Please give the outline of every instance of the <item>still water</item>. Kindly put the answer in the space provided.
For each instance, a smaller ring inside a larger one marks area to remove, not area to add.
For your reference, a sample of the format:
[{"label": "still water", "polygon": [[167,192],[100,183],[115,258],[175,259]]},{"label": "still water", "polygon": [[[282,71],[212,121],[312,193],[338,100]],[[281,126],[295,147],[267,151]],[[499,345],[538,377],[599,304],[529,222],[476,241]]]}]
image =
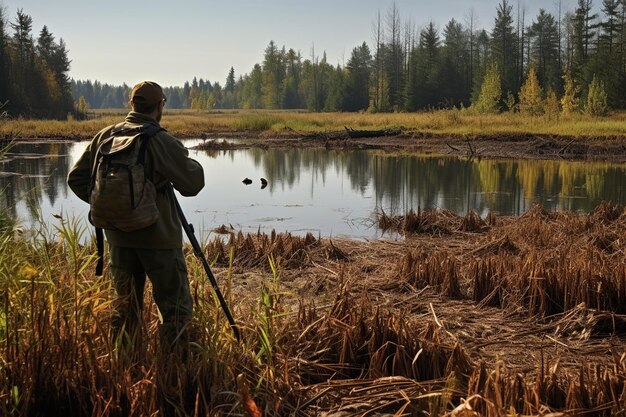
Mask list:
[{"label": "still water", "polygon": [[[445,208],[461,214],[473,209],[484,217],[489,211],[503,215],[523,213],[536,201],[553,210],[591,211],[602,200],[626,204],[626,168],[618,164],[519,160],[470,160],[447,156],[417,155],[400,155],[377,151],[338,151],[319,149],[245,149],[224,151],[190,151],[191,156],[200,162],[205,170],[206,186],[196,198],[179,198],[189,221],[194,224],[199,236],[207,237],[213,228],[224,225],[245,231],[289,231],[300,234],[311,232],[316,235],[373,238],[382,235],[374,226],[375,213],[381,210],[388,214],[403,214],[410,209]],[[49,225],[58,224],[57,214],[67,218],[86,219],[88,206],[74,196],[65,183],[68,171],[87,143],[40,143],[17,144],[0,162],[0,207],[11,209],[23,226],[32,227],[44,222]],[[188,148],[196,145],[199,141],[190,140],[183,142]],[[261,188],[260,178],[268,179],[268,187]],[[246,177],[254,181],[249,186],[241,182]]]}]

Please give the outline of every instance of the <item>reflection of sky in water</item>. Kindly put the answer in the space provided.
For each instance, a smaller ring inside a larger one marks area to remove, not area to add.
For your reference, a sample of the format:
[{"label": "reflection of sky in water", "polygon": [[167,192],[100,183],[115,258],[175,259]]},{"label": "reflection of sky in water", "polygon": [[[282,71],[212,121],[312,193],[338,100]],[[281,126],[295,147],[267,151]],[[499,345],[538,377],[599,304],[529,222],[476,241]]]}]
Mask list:
[{"label": "reflection of sky in water", "polygon": [[[204,152],[191,151],[192,156],[203,164],[205,171],[205,187],[196,198],[182,198],[181,203],[186,212],[205,224],[200,229],[205,229],[223,224],[247,231],[255,231],[259,228],[269,232],[274,228],[279,231],[287,230],[299,233],[310,232],[325,235],[360,235],[364,232],[354,232],[352,223],[361,222],[372,213],[371,203],[366,200],[357,201],[347,179],[333,172],[323,176],[318,172],[304,168],[300,169],[296,184],[290,184],[282,178],[271,178],[263,164],[255,164],[252,153],[245,151],[238,151],[234,153],[221,153],[215,158],[208,157]],[[267,188],[261,189],[260,177],[271,180]],[[247,176],[254,182],[246,186],[241,181]],[[375,235],[375,230],[367,230],[364,234]]]},{"label": "reflection of sky in water", "polygon": [[[206,186],[196,198],[179,198],[188,218],[195,226],[199,236],[204,236],[212,229],[223,224],[248,232],[277,230],[328,236],[376,237],[381,234],[373,226],[373,213],[381,207],[387,214],[402,214],[411,209],[445,208],[464,215],[471,208],[484,216],[491,210],[500,214],[518,214],[529,208],[533,201],[539,200],[549,209],[565,209],[585,212],[591,210],[603,199],[626,203],[626,174],[621,166],[602,163],[588,164],[558,161],[466,160],[451,157],[415,156],[402,156],[378,152],[356,151],[346,152],[317,149],[248,149],[233,151],[208,152],[191,150],[190,155],[205,167]],[[62,213],[68,217],[86,219],[88,205],[77,199],[66,186],[65,179],[70,167],[83,150],[87,142],[75,144],[59,144],[19,145],[10,157],[0,163],[0,171],[22,173],[21,177],[0,175],[0,187],[3,191],[0,207],[10,206],[26,226],[33,223],[33,205],[39,207],[43,221],[51,225],[59,223],[52,215]],[[261,190],[260,177],[269,179],[268,187]],[[242,183],[246,176],[254,182],[247,186]],[[185,146],[192,146],[199,141],[185,141]],[[28,194],[35,205],[26,203]]]}]

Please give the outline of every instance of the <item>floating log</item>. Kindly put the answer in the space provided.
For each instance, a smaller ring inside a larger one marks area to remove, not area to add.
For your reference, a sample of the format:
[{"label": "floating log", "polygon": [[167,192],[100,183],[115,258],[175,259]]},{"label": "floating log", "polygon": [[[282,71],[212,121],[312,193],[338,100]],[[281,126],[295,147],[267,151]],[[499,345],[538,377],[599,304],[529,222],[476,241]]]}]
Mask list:
[{"label": "floating log", "polygon": [[350,127],[345,126],[345,130],[346,130],[350,138],[360,138],[373,137],[394,136],[399,134],[402,132],[399,128],[379,130],[356,130]]}]

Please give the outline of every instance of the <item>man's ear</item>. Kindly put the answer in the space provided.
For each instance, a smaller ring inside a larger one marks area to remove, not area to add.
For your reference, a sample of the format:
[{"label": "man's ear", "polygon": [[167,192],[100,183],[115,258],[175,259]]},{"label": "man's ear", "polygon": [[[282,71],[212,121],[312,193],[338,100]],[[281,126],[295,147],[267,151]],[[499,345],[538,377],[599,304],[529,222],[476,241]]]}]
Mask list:
[{"label": "man's ear", "polygon": [[130,110],[134,110],[134,107],[132,101],[133,100],[129,100],[129,106]]}]

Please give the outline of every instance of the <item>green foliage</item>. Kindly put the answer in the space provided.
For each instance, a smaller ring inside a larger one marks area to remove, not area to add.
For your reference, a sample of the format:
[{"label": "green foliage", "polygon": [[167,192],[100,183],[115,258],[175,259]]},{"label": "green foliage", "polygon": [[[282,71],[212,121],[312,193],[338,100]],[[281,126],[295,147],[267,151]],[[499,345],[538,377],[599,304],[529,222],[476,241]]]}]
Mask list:
[{"label": "green foliage", "polygon": [[513,26],[512,6],[508,0],[501,0],[497,7],[491,41],[491,59],[498,64],[498,69],[500,73],[502,91],[519,91],[518,70],[518,44],[519,40]]},{"label": "green foliage", "polygon": [[608,101],[606,92],[604,82],[594,75],[593,79],[589,87],[585,109],[585,113],[591,116],[605,116],[608,112]]},{"label": "green foliage", "polygon": [[351,57],[347,64],[346,69],[347,73],[345,83],[345,94],[344,98],[343,109],[347,111],[352,111],[367,110],[369,103],[369,82],[371,74],[372,58],[369,48],[365,42],[362,45],[353,49]]},{"label": "green foliage", "polygon": [[5,18],[0,10],[0,103],[8,102],[6,110],[13,116],[23,116],[37,118],[48,118],[65,119],[67,114],[74,111],[74,102],[72,98],[68,73],[70,68],[70,63],[65,44],[62,39],[57,43],[54,37],[47,27],[43,26],[36,43],[32,35],[33,18],[19,9],[14,21],[9,24],[13,32],[11,37],[6,31]]},{"label": "green foliage", "polygon": [[281,104],[281,96],[284,80],[286,76],[285,66],[284,68],[285,50],[284,46],[280,51],[273,41],[271,41],[266,49],[264,61],[262,65],[263,71],[263,82],[262,87],[264,108],[269,109],[279,109]]},{"label": "green foliage", "polygon": [[526,114],[533,116],[539,115],[543,113],[543,93],[537,77],[535,66],[531,65],[525,82],[520,90],[519,97],[520,103],[519,101],[520,112]]},{"label": "green foliage", "polygon": [[256,359],[261,366],[264,363],[272,363],[276,347],[280,339],[280,334],[277,330],[277,320],[280,316],[281,312],[281,291],[280,293],[281,270],[276,260],[270,255],[268,260],[272,274],[272,280],[268,282],[266,281],[262,283],[260,301],[260,305],[258,311],[258,326],[257,328],[260,348],[256,355]]},{"label": "green foliage", "polygon": [[537,17],[528,30],[528,36],[531,40],[531,50],[529,51],[536,70],[536,75],[540,83],[545,89],[552,88],[559,88],[561,84],[560,74],[559,47],[559,29],[558,24],[554,17],[541,8]]},{"label": "green foliage", "polygon": [[240,118],[238,118],[235,124],[235,129],[243,131],[264,131],[269,130],[275,125],[280,123],[284,123],[284,120],[280,117],[276,115],[270,114],[252,114],[248,115],[245,115]]},{"label": "green foliage", "polygon": [[502,93],[501,86],[501,81],[499,68],[497,63],[492,62],[487,68],[481,87],[480,94],[477,101],[472,106],[477,112],[485,114],[490,113],[496,113],[500,111],[500,102]]},{"label": "green foliage", "polygon": [[[311,111],[362,111],[366,109],[372,112],[411,111],[473,104],[472,109],[488,113],[500,110],[501,105],[510,111],[516,108],[508,96],[509,91],[516,95],[521,89],[521,75],[526,72],[526,61],[534,62],[539,86],[544,92],[551,88],[559,95],[564,92],[562,106],[565,115],[578,110],[577,97],[586,97],[594,73],[604,81],[608,105],[614,108],[626,108],[626,26],[624,22],[626,4],[619,0],[602,0],[602,16],[596,14],[591,0],[579,0],[574,13],[559,20],[542,8],[530,23],[515,20],[514,1],[498,0],[492,30],[477,28],[472,17],[465,25],[451,19],[440,32],[432,21],[418,33],[405,23],[396,5],[392,4],[384,17],[378,16],[374,43],[355,47],[345,66],[339,66],[312,50],[305,59],[299,53],[271,41],[264,51],[263,60],[237,78],[233,67],[225,74],[225,88],[217,82],[195,79],[181,87],[167,87],[168,108],[219,109],[307,109]],[[49,49],[55,45],[47,28],[40,35],[36,48],[28,43],[28,37],[19,39],[26,49],[36,50],[46,64],[38,67],[41,76],[22,89],[15,89],[12,102],[27,103],[33,88],[47,91],[47,99],[38,104],[47,109],[63,89],[56,88],[53,81],[59,72],[51,63]],[[129,86],[112,86],[95,82],[71,82],[75,101],[82,95],[91,108],[121,108],[127,106]],[[497,62],[500,79],[500,90],[507,95],[494,106],[495,85],[491,84],[491,100],[483,89],[489,62]],[[0,92],[8,73],[3,66],[3,31],[0,30]],[[578,91],[561,75],[567,67],[573,83],[583,88]],[[17,43],[16,38],[6,37],[5,45]],[[567,33],[567,45],[558,40]],[[534,104],[527,111],[540,113]],[[22,19],[26,28],[29,19]]]}]

